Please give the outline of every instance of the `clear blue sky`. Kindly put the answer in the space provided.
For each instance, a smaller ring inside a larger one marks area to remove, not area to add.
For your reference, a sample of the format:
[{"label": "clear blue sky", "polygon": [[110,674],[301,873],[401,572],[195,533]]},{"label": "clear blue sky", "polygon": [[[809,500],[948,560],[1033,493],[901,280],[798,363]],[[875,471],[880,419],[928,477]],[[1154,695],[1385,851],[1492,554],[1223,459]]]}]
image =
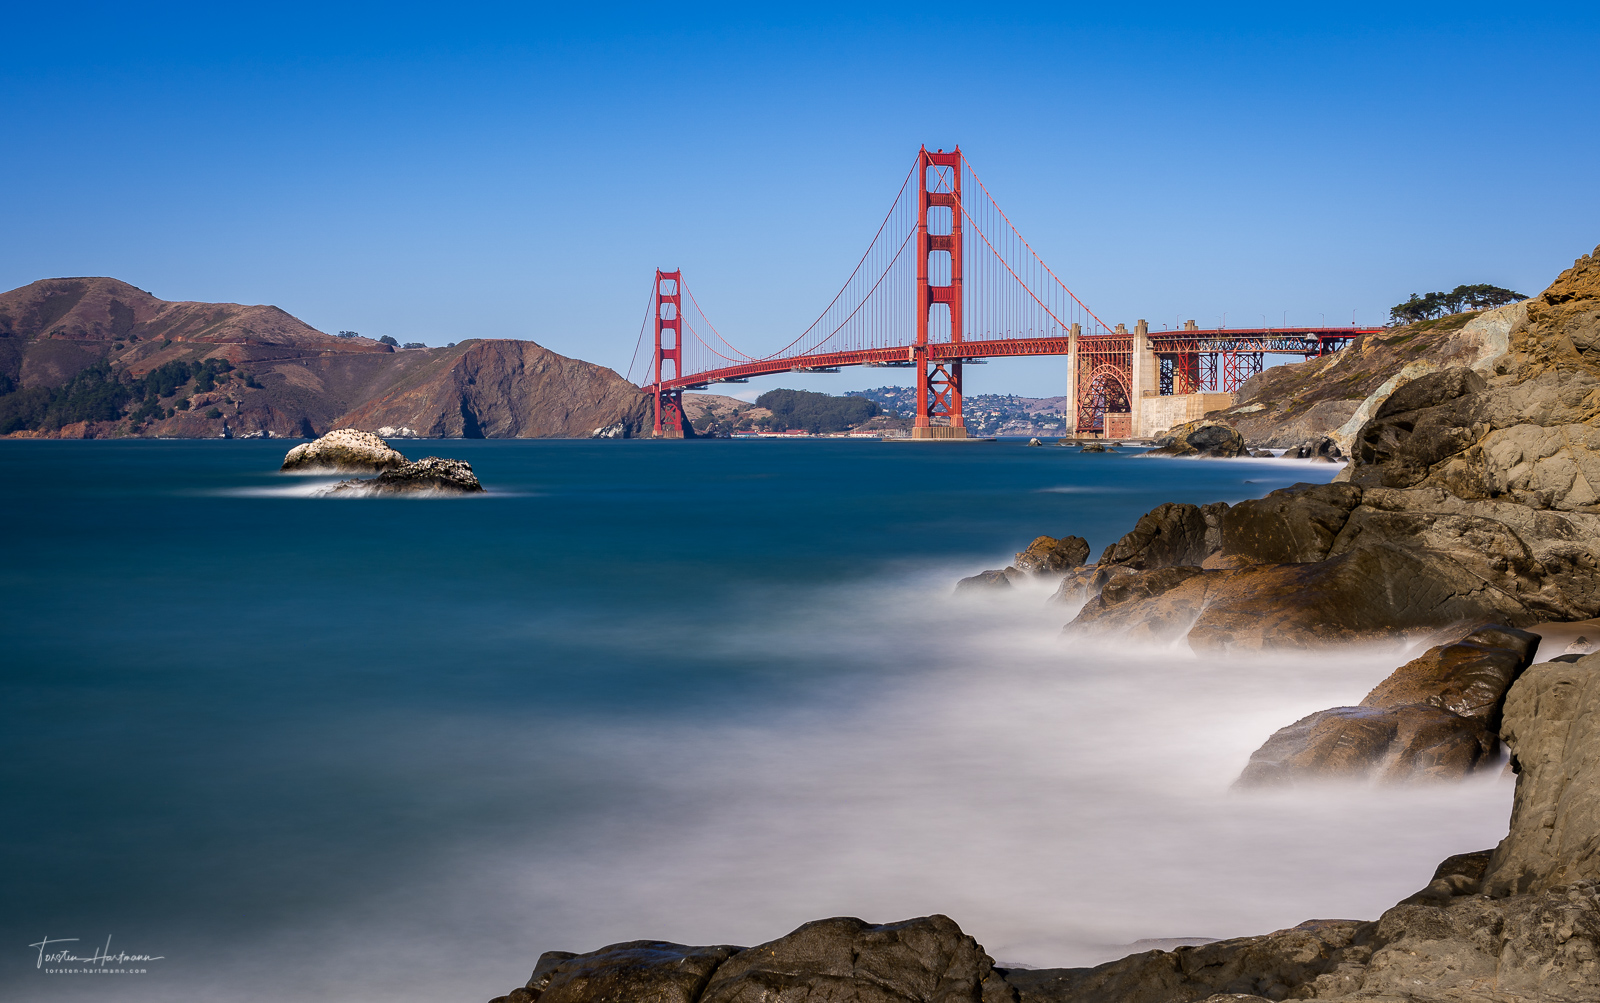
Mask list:
[{"label": "clear blue sky", "polygon": [[[474,336],[530,338],[563,353],[626,369],[654,268],[680,266],[721,331],[752,353],[783,345],[831,298],[883,215],[918,145],[962,147],[1024,235],[1106,321],[1260,323],[1377,322],[1406,294],[1485,280],[1531,293],[1600,241],[1600,9],[1593,4],[1306,5],[980,5],[500,6],[458,5],[19,5],[9,10],[0,91],[5,136],[0,287],[61,275],[116,275],[164,298],[274,303],[316,326],[439,344]],[[1059,360],[994,364],[969,376],[969,392],[1060,393]],[[857,370],[841,376],[765,382],[840,391],[881,382],[880,373]]]}]

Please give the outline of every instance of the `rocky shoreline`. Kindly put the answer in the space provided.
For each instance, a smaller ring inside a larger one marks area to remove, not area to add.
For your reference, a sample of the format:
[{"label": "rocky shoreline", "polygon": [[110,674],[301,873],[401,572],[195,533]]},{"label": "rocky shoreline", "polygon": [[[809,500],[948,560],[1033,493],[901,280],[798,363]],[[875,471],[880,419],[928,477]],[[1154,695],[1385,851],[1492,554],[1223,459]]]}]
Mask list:
[{"label": "rocky shoreline", "polygon": [[[1061,579],[1052,600],[1074,610],[1067,636],[1175,645],[1216,652],[1324,649],[1360,640],[1430,640],[1428,650],[1400,667],[1357,706],[1328,709],[1279,730],[1251,758],[1239,783],[1260,786],[1331,774],[1434,783],[1497,764],[1502,741],[1518,778],[1508,834],[1496,848],[1445,859],[1420,889],[1374,920],[1314,920],[1266,935],[1140,953],[1090,969],[1001,969],[950,919],[937,915],[879,926],[848,917],[809,922],[784,938],[751,948],[636,941],[581,954],[546,952],[528,981],[492,1003],[590,1003],[637,1000],[709,1003],[786,1000],[1173,1003],[1299,999],[1495,1003],[1600,1001],[1600,655],[1574,650],[1534,664],[1541,640],[1533,624],[1587,620],[1600,612],[1600,251],[1597,247],[1535,299],[1481,315],[1451,365],[1421,362],[1388,378],[1349,418],[1351,462],[1330,485],[1299,485],[1240,505],[1159,505],[1090,565],[1083,538],[1039,536],[1010,567],[963,579],[956,592],[1010,588],[1018,576]],[[1172,455],[1242,455],[1244,437],[1222,420],[1176,430],[1161,447]],[[1339,442],[1323,445],[1294,429],[1311,454],[1335,459]]]}]

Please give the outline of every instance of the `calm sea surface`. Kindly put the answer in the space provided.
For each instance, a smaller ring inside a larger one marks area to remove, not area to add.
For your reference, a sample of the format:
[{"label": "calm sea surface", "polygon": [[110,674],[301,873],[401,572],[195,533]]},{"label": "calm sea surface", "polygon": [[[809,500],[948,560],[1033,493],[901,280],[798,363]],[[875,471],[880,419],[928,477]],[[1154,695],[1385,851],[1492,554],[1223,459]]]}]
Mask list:
[{"label": "calm sea surface", "polygon": [[[1335,471],[1285,460],[1175,462],[1020,444],[728,441],[405,441],[403,451],[468,459],[491,493],[466,499],[323,499],[310,496],[322,480],[276,473],[286,442],[0,442],[3,603],[0,999],[482,1001],[524,982],[539,952],[653,937],[691,943],[757,943],[821,916],[852,914],[880,923],[936,911],[951,915],[1001,960],[1039,966],[1099,962],[1135,938],[1253,934],[1315,917],[1368,917],[1424,884],[1443,855],[1489,846],[1504,833],[1511,787],[1503,779],[1396,793],[1357,788],[1246,796],[1227,789],[1248,755],[1272,730],[1318,708],[1356,702],[1401,659],[1395,651],[1209,661],[1178,651],[1093,649],[1059,639],[1066,612],[1033,589],[960,602],[950,595],[955,578],[1002,565],[1038,533],[1085,535],[1097,552],[1160,501],[1236,501]],[[162,956],[106,966],[145,974],[91,974],[38,959],[43,938],[78,938],[47,949]]]}]

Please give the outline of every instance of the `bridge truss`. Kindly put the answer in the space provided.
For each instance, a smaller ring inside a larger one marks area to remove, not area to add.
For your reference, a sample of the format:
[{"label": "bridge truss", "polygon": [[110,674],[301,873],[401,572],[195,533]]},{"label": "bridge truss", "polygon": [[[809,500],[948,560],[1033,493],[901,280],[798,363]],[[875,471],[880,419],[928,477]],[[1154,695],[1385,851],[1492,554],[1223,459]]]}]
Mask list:
[{"label": "bridge truss", "polygon": [[644,330],[630,375],[645,361],[641,389],[655,399],[655,435],[682,434],[681,393],[786,372],[832,372],[846,366],[911,368],[915,371],[918,407],[913,435],[926,438],[965,437],[962,403],[963,366],[990,358],[1067,355],[1074,434],[1107,434],[1107,414],[1137,416],[1146,397],[1231,392],[1262,369],[1268,353],[1310,358],[1336,351],[1375,328],[1199,329],[1192,322],[1180,331],[1149,332],[1143,320],[1133,330],[1105,324],[1055,275],[1014,227],[959,150],[930,152],[922,148],[880,226],[840,291],[811,324],[781,350],[762,357],[745,354],[721,335],[695,300],[680,271],[656,271],[646,330],[653,319],[654,350],[643,360]]}]

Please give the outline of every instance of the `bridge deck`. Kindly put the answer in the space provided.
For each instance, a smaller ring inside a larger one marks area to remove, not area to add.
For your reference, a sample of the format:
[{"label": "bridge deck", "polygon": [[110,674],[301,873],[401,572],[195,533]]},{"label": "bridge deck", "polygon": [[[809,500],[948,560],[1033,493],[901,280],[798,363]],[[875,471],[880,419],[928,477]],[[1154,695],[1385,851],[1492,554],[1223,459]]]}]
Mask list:
[{"label": "bridge deck", "polygon": [[[1382,332],[1382,328],[1317,328],[1187,330],[1155,332],[1146,335],[1156,355],[1250,352],[1299,355],[1309,358],[1329,353],[1361,335]],[[893,348],[862,349],[751,361],[682,376],[661,382],[660,390],[699,389],[718,382],[739,381],[758,376],[832,369],[847,366],[913,366],[912,345]],[[930,343],[927,347],[930,361],[947,361],[1069,354],[1070,338],[1063,337],[1017,338]],[[1078,351],[1086,353],[1131,352],[1133,336],[1130,332],[1079,336]],[[647,388],[655,393],[654,383]]]}]

